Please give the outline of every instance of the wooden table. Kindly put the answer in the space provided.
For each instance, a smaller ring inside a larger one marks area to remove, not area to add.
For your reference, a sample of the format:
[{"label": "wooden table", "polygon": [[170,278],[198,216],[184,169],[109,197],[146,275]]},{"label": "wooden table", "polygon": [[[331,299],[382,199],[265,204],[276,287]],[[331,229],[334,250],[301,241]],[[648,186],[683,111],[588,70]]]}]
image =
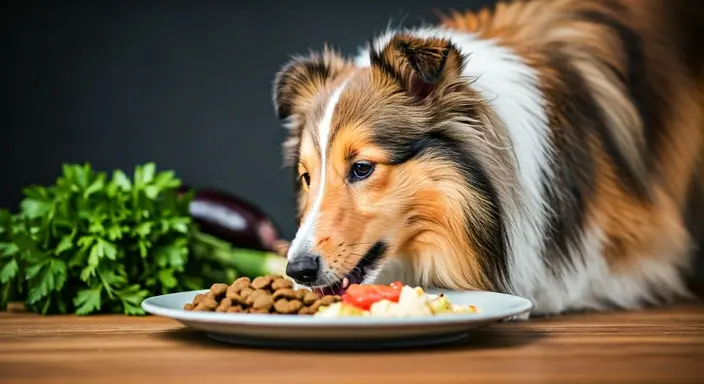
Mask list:
[{"label": "wooden table", "polygon": [[609,382],[662,383],[704,382],[704,356],[704,306],[687,306],[633,313],[583,314],[518,323],[503,323],[473,333],[470,340],[451,346],[404,351],[370,352],[345,352],[278,351],[240,348],[218,343],[169,319],[154,317],[95,316],[91,317],[56,316],[46,317],[23,313],[0,313],[0,383],[118,383],[122,384],[159,383],[178,383],[201,384],[210,383],[320,383],[343,384],[400,383],[409,384],[507,382],[605,383]]}]

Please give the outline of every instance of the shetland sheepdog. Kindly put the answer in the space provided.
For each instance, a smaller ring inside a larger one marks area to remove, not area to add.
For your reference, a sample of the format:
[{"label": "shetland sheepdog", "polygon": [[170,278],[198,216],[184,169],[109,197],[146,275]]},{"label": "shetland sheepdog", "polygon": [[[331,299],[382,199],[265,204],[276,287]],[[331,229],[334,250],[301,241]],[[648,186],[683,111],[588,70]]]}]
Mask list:
[{"label": "shetland sheepdog", "polygon": [[275,112],[288,128],[283,157],[295,173],[299,228],[287,251],[287,273],[299,285],[337,294],[351,284],[387,283],[398,279],[406,284],[461,290],[485,290],[520,295],[534,302],[533,315],[660,305],[692,294],[687,280],[704,228],[704,46],[704,12],[696,0],[533,0],[501,3],[477,12],[445,14],[436,25],[388,31],[371,40],[356,57],[347,57],[327,46],[305,56],[293,56],[274,78]]}]

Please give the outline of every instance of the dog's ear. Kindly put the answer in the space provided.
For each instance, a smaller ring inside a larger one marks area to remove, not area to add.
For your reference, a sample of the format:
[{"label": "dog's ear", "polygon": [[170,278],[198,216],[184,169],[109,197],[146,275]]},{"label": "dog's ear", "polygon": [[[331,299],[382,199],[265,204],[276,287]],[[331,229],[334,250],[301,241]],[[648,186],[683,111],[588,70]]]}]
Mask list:
[{"label": "dog's ear", "polygon": [[341,73],[349,63],[336,52],[327,46],[321,53],[312,53],[307,56],[300,56],[292,58],[276,75],[274,83],[273,96],[274,105],[278,119],[284,119],[305,109],[313,99],[315,95],[325,83]]},{"label": "dog's ear", "polygon": [[381,52],[370,50],[370,57],[372,66],[377,68],[387,75],[391,76],[413,97],[420,100],[424,99],[431,95],[454,85],[461,75],[464,63],[464,58],[459,50],[448,40],[440,38],[419,38],[403,34],[395,35]]}]

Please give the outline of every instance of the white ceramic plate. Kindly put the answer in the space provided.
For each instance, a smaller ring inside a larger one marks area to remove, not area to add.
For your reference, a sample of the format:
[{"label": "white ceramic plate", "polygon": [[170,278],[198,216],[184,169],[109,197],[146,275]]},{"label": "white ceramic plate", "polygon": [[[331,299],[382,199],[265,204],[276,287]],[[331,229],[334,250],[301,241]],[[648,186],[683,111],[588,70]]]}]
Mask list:
[{"label": "white ceramic plate", "polygon": [[149,313],[174,319],[186,325],[205,332],[214,339],[231,343],[264,346],[349,349],[354,348],[379,348],[434,344],[458,340],[466,336],[468,330],[485,326],[510,317],[528,313],[533,306],[529,300],[515,296],[490,292],[478,291],[465,292],[438,290],[427,290],[428,294],[444,293],[452,303],[460,305],[475,305],[480,313],[442,315],[423,317],[389,318],[368,317],[322,318],[311,316],[198,312],[182,310],[184,304],[191,302],[196,294],[209,292],[207,290],[176,293],[152,297],[142,301],[142,308]]}]

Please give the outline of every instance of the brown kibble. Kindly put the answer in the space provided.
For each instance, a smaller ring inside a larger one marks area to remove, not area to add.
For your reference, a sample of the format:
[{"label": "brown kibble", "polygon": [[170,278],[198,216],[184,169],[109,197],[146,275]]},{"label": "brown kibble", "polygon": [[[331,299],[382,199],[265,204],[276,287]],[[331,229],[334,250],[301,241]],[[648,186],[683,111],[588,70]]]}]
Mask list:
[{"label": "brown kibble", "polygon": [[288,288],[284,288],[276,291],[273,295],[273,300],[277,300],[281,298],[291,299],[295,299],[297,298],[296,294],[293,290],[293,289]]},{"label": "brown kibble", "polygon": [[301,308],[303,304],[299,301],[294,299],[290,301],[283,298],[276,301],[274,305],[276,311],[282,314],[290,314],[297,313]]},{"label": "brown kibble", "polygon": [[229,286],[226,292],[226,296],[230,294],[239,294],[241,291],[241,289],[236,289],[238,288],[234,285],[236,284],[231,284],[233,285]]},{"label": "brown kibble", "polygon": [[283,313],[283,311],[287,309],[288,301],[289,300],[283,299],[278,299],[274,304],[274,310],[277,312]]},{"label": "brown kibble", "polygon": [[293,287],[293,282],[289,280],[282,278],[280,278],[273,281],[271,286],[274,291],[287,288],[290,289]]},{"label": "brown kibble", "polygon": [[314,303],[309,306],[309,308],[315,312],[316,311],[317,311],[320,306],[323,305],[322,302],[322,300],[316,300]]},{"label": "brown kibble", "polygon": [[256,289],[258,290],[253,291],[250,295],[246,297],[245,302],[248,305],[252,305],[259,297],[264,296],[270,295],[270,293],[265,290],[261,289]]},{"label": "brown kibble", "polygon": [[251,282],[251,280],[250,278],[246,276],[241,276],[243,277],[240,277],[233,282],[233,284],[247,284],[248,287]]},{"label": "brown kibble", "polygon": [[251,283],[251,287],[255,289],[265,289],[271,286],[273,279],[271,276],[259,276],[254,279]]},{"label": "brown kibble", "polygon": [[239,277],[230,287],[230,288],[238,292],[240,292],[242,289],[247,288],[250,286],[251,282],[249,277]]},{"label": "brown kibble", "polygon": [[292,300],[289,302],[290,310],[293,312],[291,313],[295,313],[299,311],[303,306],[302,302],[298,300]]},{"label": "brown kibble", "polygon": [[185,310],[193,311],[191,310],[193,310],[195,306],[191,303],[186,303],[183,308]]},{"label": "brown kibble", "polygon": [[240,296],[240,294],[236,292],[230,291],[228,291],[226,297],[226,298],[230,300],[234,303],[243,304],[245,304],[246,300],[244,297]]},{"label": "brown kibble", "polygon": [[310,307],[302,307],[298,312],[299,315],[311,315],[315,314],[316,310],[315,310]]},{"label": "brown kibble", "polygon": [[208,296],[204,295],[206,294],[200,293],[194,297],[193,302],[194,305],[198,305],[201,302]]},{"label": "brown kibble", "polygon": [[217,306],[216,311],[217,312],[227,312],[227,311],[231,306],[232,305],[231,300],[227,298],[223,298],[219,305]]},{"label": "brown kibble", "polygon": [[321,298],[320,294],[316,292],[310,291],[308,291],[303,298],[302,302],[306,305],[310,305]]},{"label": "brown kibble", "polygon": [[300,288],[295,291],[296,299],[297,299],[302,301],[305,296],[308,292],[310,292],[309,290],[302,288]]},{"label": "brown kibble", "polygon": [[206,297],[206,298],[202,300],[199,304],[197,304],[194,310],[197,311],[211,311],[215,310],[218,305],[218,304],[215,300],[210,297]]},{"label": "brown kibble", "polygon": [[234,283],[227,288],[226,294],[235,293],[240,294],[238,293],[242,290],[237,287]]},{"label": "brown kibble", "polygon": [[252,303],[252,308],[257,309],[266,309],[268,312],[273,305],[274,301],[271,295],[261,295]]},{"label": "brown kibble", "polygon": [[212,285],[209,292],[213,298],[218,299],[222,298],[225,294],[228,288],[228,285],[220,283],[217,283]]},{"label": "brown kibble", "polygon": [[247,277],[241,277],[237,279],[230,285],[218,283],[213,284],[208,292],[199,294],[194,297],[193,302],[184,305],[184,310],[207,311],[214,311],[222,313],[240,313],[286,315],[292,314],[307,315],[314,315],[321,306],[326,306],[341,300],[340,295],[330,295],[324,296],[318,292],[302,288],[294,290],[294,283],[286,277],[277,275],[258,276],[252,280]]},{"label": "brown kibble", "polygon": [[236,305],[229,307],[227,310],[228,313],[239,313],[243,312],[243,310],[241,306],[239,305]]}]

